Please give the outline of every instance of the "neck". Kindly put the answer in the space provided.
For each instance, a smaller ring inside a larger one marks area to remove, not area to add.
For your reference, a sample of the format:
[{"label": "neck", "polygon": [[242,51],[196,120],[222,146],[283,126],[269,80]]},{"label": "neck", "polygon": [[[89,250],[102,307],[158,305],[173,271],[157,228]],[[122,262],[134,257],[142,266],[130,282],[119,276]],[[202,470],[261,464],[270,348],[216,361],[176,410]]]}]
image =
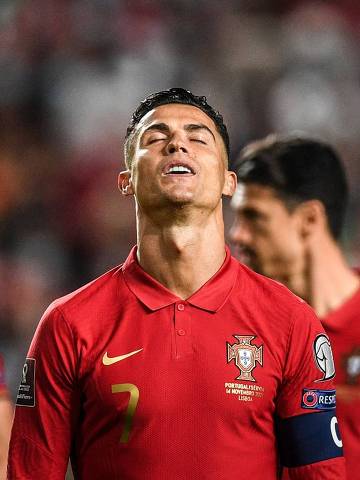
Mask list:
[{"label": "neck", "polygon": [[171,219],[166,225],[155,218],[150,218],[138,211],[138,260],[144,270],[179,297],[185,299],[189,297],[205,283],[220,269],[225,257],[224,229],[221,204],[219,208],[210,215],[196,213],[198,214],[182,212],[180,218],[172,212],[166,217]]},{"label": "neck", "polygon": [[308,259],[308,268],[306,274],[307,278],[305,283],[308,285],[306,298],[320,318],[327,316],[332,311],[340,307],[356,292],[360,285],[359,277],[351,270],[347,264],[345,258],[338,245],[331,237],[322,238],[318,245],[315,245]]}]

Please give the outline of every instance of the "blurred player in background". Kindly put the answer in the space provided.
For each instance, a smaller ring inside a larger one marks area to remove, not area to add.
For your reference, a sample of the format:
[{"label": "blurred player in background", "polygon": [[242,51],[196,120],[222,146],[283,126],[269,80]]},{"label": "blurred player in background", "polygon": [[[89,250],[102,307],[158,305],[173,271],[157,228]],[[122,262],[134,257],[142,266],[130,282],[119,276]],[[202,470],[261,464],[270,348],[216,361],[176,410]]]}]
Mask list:
[{"label": "blurred player in background", "polygon": [[[225,246],[222,206],[222,195],[232,196],[236,187],[236,175],[228,170],[229,137],[221,116],[205,100],[177,87],[151,95],[137,109],[128,128],[125,144],[126,170],[119,175],[119,188],[124,195],[135,196],[138,241],[125,262],[86,286],[52,304],[43,317],[30,348],[19,391],[9,458],[9,479],[63,480],[69,455],[76,479],[227,480],[240,472],[243,478],[274,480],[278,477],[278,446],[295,479],[342,480],[345,469],[335,411],[334,371],[330,346],[320,323],[308,306],[282,286],[253,272],[236,261]],[[321,394],[324,400],[318,409],[308,408],[315,395]]]},{"label": "blurred player in background", "polygon": [[360,282],[358,272],[349,267],[339,245],[339,240],[344,220],[348,196],[348,189],[344,169],[336,152],[327,144],[312,139],[291,137],[285,138],[273,135],[247,145],[240,154],[236,167],[238,182],[237,191],[232,200],[232,205],[236,212],[236,218],[230,232],[231,241],[239,247],[240,258],[254,270],[283,283],[312,306],[320,318],[330,338],[333,349],[336,368],[337,412],[341,426],[349,478],[360,480]]},{"label": "blurred player in background", "polygon": [[10,434],[13,417],[13,408],[7,388],[5,381],[5,375],[3,358],[0,353],[0,480],[6,479],[6,471],[8,452]]}]

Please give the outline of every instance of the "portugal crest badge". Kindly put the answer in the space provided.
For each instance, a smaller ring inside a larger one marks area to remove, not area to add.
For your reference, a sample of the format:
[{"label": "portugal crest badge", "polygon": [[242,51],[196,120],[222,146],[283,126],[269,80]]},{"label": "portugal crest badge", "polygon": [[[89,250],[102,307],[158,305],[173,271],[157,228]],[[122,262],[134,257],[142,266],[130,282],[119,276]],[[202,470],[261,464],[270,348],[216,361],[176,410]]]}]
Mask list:
[{"label": "portugal crest badge", "polygon": [[256,336],[233,335],[239,342],[232,345],[226,341],[227,349],[227,362],[234,360],[236,365],[240,371],[240,375],[235,379],[255,382],[257,380],[253,377],[252,372],[256,366],[257,361],[262,367],[263,363],[263,344],[259,347],[251,344],[252,340],[256,338]]}]

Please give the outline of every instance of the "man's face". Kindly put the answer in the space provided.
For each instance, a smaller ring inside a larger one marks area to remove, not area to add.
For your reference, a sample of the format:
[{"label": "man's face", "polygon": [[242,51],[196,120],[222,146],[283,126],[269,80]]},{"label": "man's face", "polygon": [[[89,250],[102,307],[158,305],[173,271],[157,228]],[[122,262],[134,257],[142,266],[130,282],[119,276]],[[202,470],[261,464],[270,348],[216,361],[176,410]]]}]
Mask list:
[{"label": "man's face", "polygon": [[200,208],[215,208],[219,202],[222,194],[233,194],[227,191],[226,178],[234,175],[226,169],[226,154],[222,138],[217,131],[214,123],[206,114],[196,107],[182,104],[169,104],[155,108],[142,118],[137,127],[134,139],[134,153],[130,168],[131,190],[135,194],[139,208],[155,208],[170,205],[182,205],[193,204]]},{"label": "man's face", "polygon": [[303,273],[305,262],[305,249],[301,233],[301,218],[296,208],[290,213],[283,201],[276,196],[275,192],[272,188],[255,184],[240,184],[231,202],[236,215],[235,219],[230,231],[230,239],[237,246],[240,260],[258,272],[289,285],[290,279]]}]

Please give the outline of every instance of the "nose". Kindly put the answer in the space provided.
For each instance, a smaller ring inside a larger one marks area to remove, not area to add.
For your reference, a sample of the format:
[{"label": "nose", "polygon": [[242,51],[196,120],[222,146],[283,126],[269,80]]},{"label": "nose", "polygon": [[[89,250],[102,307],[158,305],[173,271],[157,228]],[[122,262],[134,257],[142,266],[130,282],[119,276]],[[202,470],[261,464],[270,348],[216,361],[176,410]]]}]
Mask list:
[{"label": "nose", "polygon": [[170,139],[166,146],[166,151],[168,154],[172,154],[178,152],[189,153],[189,149],[186,141],[182,136],[178,134],[174,134]]},{"label": "nose", "polygon": [[246,222],[240,220],[236,218],[230,228],[229,233],[229,237],[232,244],[242,247],[250,246],[251,242],[251,234],[250,229],[246,226]]}]

